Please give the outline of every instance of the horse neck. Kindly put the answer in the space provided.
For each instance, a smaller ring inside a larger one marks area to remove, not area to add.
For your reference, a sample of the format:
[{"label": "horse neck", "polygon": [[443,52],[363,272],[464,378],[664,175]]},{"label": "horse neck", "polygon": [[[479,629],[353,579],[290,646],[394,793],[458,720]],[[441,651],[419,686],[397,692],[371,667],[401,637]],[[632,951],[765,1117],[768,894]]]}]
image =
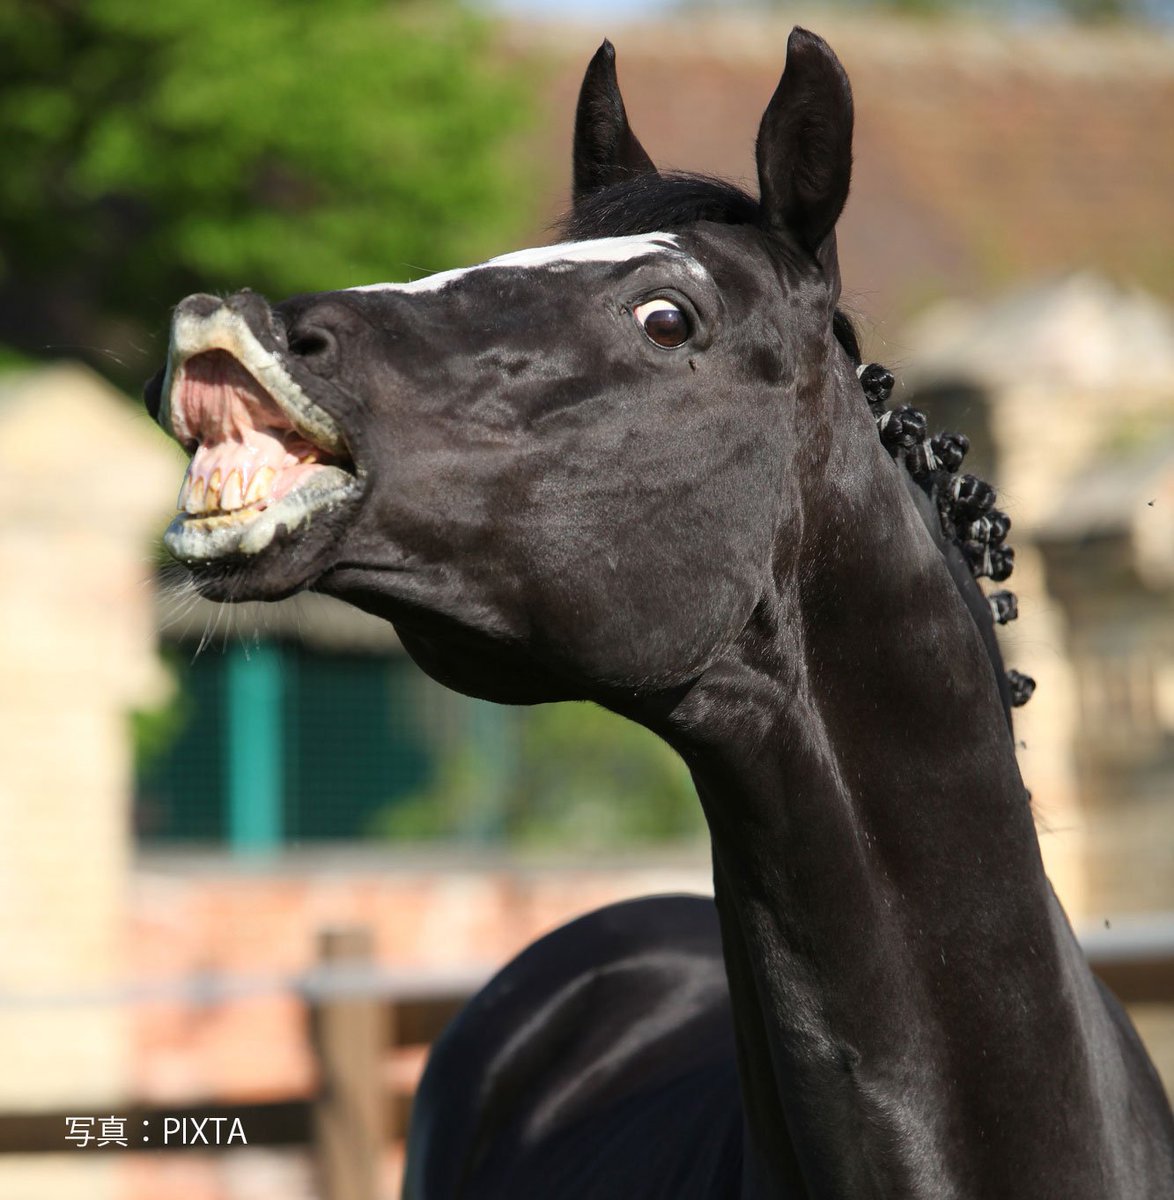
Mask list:
[{"label": "horse neck", "polygon": [[[675,708],[662,730],[690,765],[711,831],[717,896],[752,1146],[771,1193],[819,1196],[950,1196],[941,1176],[942,1158],[965,1156],[972,1131],[997,1128],[1008,1110],[1073,1103],[1036,1076],[1040,1054],[1064,1054],[1079,1020],[1057,1000],[1066,966],[1065,928],[1047,883],[992,666],[972,617],[865,416],[859,395],[845,384],[822,445],[816,430],[770,594],[733,652],[709,669]],[[831,437],[837,419],[847,432]]]}]

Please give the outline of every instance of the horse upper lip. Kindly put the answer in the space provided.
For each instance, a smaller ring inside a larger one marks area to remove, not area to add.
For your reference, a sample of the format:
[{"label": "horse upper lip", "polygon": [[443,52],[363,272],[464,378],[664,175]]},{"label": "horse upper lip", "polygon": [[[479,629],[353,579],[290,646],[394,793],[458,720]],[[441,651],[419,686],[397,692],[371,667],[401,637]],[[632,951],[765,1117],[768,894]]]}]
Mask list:
[{"label": "horse upper lip", "polygon": [[173,410],[172,399],[187,361],[202,353],[220,349],[230,354],[251,374],[299,433],[312,443],[337,456],[350,458],[350,449],[337,421],[311,400],[280,358],[281,350],[270,316],[260,337],[253,324],[260,323],[258,307],[268,315],[267,305],[253,293],[244,293],[227,301],[204,295],[190,296],[177,307],[173,318],[167,365],[163,382],[158,422],[184,445],[195,439],[195,431],[184,428],[182,413]]}]

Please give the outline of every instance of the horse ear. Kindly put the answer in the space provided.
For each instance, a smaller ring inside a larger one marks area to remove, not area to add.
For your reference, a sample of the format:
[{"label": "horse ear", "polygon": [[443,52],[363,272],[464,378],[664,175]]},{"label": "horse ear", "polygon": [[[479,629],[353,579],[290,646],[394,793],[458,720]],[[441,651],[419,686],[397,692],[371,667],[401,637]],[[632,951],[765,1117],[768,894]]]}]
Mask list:
[{"label": "horse ear", "polygon": [[768,226],[797,240],[803,248],[823,261],[832,257],[830,244],[825,246],[846,201],[850,185],[853,106],[850,85],[844,69],[828,45],[821,38],[796,26],[789,37],[785,70],[761,121],[756,146],[762,213]]},{"label": "horse ear", "polygon": [[614,46],[605,39],[588,66],[580,92],[576,113],[573,146],[573,203],[577,204],[591,193],[628,178],[657,171],[654,164],[630,128],[616,75]]}]

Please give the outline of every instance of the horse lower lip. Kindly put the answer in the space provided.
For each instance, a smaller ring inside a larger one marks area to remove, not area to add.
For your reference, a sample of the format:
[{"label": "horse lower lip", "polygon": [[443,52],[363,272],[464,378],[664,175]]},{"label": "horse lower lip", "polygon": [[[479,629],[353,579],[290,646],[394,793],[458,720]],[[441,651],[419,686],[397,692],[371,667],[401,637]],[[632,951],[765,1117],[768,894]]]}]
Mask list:
[{"label": "horse lower lip", "polygon": [[320,466],[312,476],[280,498],[230,512],[216,512],[204,514],[180,513],[164,533],[164,544],[173,557],[190,564],[209,563],[220,560],[248,558],[266,549],[280,533],[291,534],[300,533],[316,519],[357,497],[362,485],[355,475],[338,467]]}]

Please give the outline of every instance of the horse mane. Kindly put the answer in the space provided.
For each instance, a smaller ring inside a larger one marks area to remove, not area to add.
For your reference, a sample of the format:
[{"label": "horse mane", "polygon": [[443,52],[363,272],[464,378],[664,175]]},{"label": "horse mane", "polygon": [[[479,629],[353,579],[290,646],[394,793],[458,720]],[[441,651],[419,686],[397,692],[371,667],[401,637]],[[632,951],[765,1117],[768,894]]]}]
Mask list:
[{"label": "horse mane", "polygon": [[[1014,550],[1005,543],[1012,521],[995,507],[996,491],[989,483],[959,470],[970,445],[965,435],[946,431],[929,437],[925,414],[909,406],[887,408],[895,382],[893,374],[879,363],[864,363],[857,334],[849,317],[837,307],[832,322],[833,335],[851,359],[883,444],[906,472],[914,491],[926,499],[917,506],[982,634],[995,670],[1005,710],[1025,704],[1035,689],[1035,680],[1015,670],[1005,671],[993,627],[1018,617],[1016,596],[1006,589],[985,595],[977,581],[984,577],[1002,583],[1013,570]],[[675,172],[649,172],[632,176],[580,198],[558,224],[559,235],[569,240],[638,235],[680,228],[696,222],[757,226],[763,224],[759,200],[726,180],[702,174]]]},{"label": "horse mane", "polygon": [[756,225],[760,223],[761,208],[758,201],[736,185],[716,177],[700,174],[673,172],[659,172],[635,175],[582,197],[559,224],[560,232],[569,240],[625,236],[669,230],[700,221],[732,225]]}]

